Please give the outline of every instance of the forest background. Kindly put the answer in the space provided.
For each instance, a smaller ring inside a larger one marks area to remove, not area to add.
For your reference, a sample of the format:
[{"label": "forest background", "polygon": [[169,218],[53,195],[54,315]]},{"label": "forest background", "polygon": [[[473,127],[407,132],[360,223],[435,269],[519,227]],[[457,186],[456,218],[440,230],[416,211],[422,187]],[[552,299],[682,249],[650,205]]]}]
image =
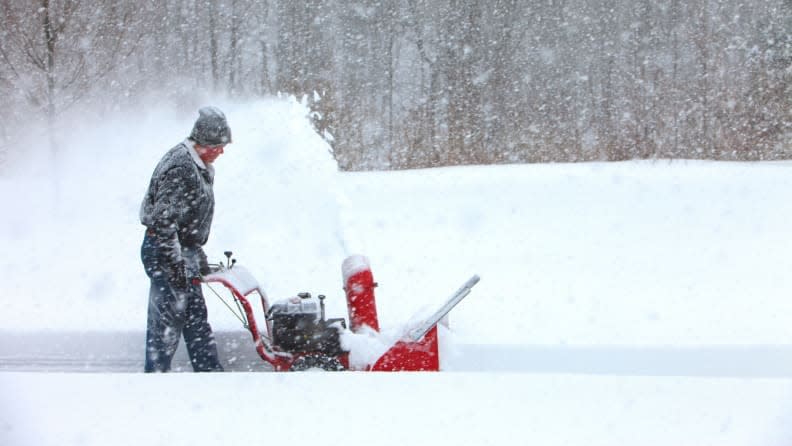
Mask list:
[{"label": "forest background", "polygon": [[58,138],[65,136],[73,119],[118,112],[135,114],[154,103],[170,103],[192,114],[203,98],[221,95],[242,100],[277,94],[294,95],[309,104],[315,129],[329,141],[340,170],[386,170],[468,164],[599,161],[664,158],[731,160],[771,160],[792,158],[792,0],[545,0],[539,1],[491,0],[223,0],[0,0],[0,169],[14,152],[43,149],[18,143],[29,133],[43,128],[49,135],[51,157],[57,158]]}]

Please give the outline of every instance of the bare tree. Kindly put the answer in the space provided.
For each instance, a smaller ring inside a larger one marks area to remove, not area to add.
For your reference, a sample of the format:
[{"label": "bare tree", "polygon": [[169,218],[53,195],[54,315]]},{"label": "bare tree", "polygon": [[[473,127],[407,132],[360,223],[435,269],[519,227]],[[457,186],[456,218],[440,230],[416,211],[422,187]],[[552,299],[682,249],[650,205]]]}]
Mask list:
[{"label": "bare tree", "polygon": [[643,0],[545,0],[540,2],[449,0],[304,0],[143,0],[137,3],[119,0],[0,0],[0,94],[7,106],[0,113],[0,138],[14,129],[21,103],[36,109],[51,124],[71,104],[95,99],[91,92],[102,89],[103,96],[128,100],[158,92],[182,99],[196,91],[262,94],[281,92],[308,99],[317,131],[334,136],[333,151],[342,169],[386,169],[469,163],[616,160],[659,156],[732,159],[761,159],[791,157],[790,27],[792,20],[792,1],[701,0],[658,2]]},{"label": "bare tree", "polygon": [[[119,59],[129,55],[134,48],[137,40],[127,36],[127,31],[132,25],[132,10],[125,2],[118,0],[106,0],[87,2],[76,0],[38,0],[34,2],[18,2],[3,0],[1,4],[2,28],[7,30],[0,45],[0,64],[7,75],[6,79],[33,105],[45,114],[50,130],[50,138],[54,137],[54,122],[59,113],[84,97],[90,90],[92,85],[109,74]],[[52,143],[53,156],[56,146]]]}]

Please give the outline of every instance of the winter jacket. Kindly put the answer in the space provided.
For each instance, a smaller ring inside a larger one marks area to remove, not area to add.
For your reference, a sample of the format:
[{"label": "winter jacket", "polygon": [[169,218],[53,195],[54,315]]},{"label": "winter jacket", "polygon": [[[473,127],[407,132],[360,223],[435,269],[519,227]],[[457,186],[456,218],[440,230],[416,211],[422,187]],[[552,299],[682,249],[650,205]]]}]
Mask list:
[{"label": "winter jacket", "polygon": [[214,209],[213,181],[215,172],[211,165],[205,165],[194,149],[194,142],[186,140],[167,152],[156,167],[140,210],[140,220],[157,239],[164,253],[163,261],[175,268],[183,261],[187,269],[188,276],[197,276],[200,264],[206,262],[206,257],[201,247],[206,243],[210,232]]}]

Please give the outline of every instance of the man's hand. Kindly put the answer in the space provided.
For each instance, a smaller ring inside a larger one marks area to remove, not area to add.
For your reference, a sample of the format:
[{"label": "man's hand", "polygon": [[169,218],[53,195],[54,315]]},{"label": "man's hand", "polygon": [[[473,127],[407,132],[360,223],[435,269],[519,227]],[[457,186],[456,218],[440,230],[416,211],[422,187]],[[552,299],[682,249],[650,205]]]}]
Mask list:
[{"label": "man's hand", "polygon": [[180,261],[173,262],[170,266],[169,276],[171,285],[175,288],[180,289],[185,289],[189,288],[190,284],[186,275],[186,271],[185,264],[183,260],[178,260]]},{"label": "man's hand", "polygon": [[204,250],[200,250],[198,256],[199,254],[199,272],[202,277],[211,274],[213,271],[209,265],[207,257],[203,251]]}]

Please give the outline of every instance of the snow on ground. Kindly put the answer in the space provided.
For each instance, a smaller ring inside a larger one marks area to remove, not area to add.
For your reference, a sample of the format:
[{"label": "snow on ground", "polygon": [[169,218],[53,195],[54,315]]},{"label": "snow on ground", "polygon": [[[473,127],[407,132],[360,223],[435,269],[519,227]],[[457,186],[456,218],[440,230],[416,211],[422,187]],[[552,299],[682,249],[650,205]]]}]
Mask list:
[{"label": "snow on ground", "polygon": [[3,445],[240,445],[244,444],[434,445],[652,445],[789,445],[792,416],[792,388],[789,381],[676,378],[557,376],[512,374],[428,373],[381,374],[349,372],[345,373],[239,374],[212,375],[180,374],[150,376],[141,374],[1,374],[0,383],[3,399],[12,398],[12,406],[4,405],[0,436]]},{"label": "snow on ground", "polygon": [[[207,251],[213,261],[230,249],[274,299],[305,291],[327,294],[329,316],[346,316],[341,283],[341,262],[352,253],[368,255],[379,286],[377,300],[382,327],[396,328],[418,312],[441,302],[474,273],[483,279],[453,312],[446,345],[594,346],[665,347],[788,345],[792,310],[792,249],[788,229],[792,216],[790,163],[639,162],[556,165],[475,166],[396,172],[338,173],[324,141],[311,131],[304,107],[294,100],[276,98],[249,103],[213,102],[227,112],[235,140],[216,163],[216,216]],[[484,372],[476,373],[406,374],[261,374],[189,375],[0,373],[0,444],[238,444],[250,439],[305,444],[319,433],[346,443],[397,444],[574,444],[781,445],[792,441],[792,380],[609,376]],[[58,143],[57,175],[53,174],[45,157],[17,155],[0,175],[0,242],[3,246],[0,329],[12,332],[143,330],[148,284],[138,258],[142,232],[136,213],[158,157],[188,134],[197,112],[163,107],[133,116],[110,116],[76,123]],[[239,322],[208,294],[210,319],[216,329],[239,329]],[[31,134],[30,147],[41,147],[41,135]]]}]

